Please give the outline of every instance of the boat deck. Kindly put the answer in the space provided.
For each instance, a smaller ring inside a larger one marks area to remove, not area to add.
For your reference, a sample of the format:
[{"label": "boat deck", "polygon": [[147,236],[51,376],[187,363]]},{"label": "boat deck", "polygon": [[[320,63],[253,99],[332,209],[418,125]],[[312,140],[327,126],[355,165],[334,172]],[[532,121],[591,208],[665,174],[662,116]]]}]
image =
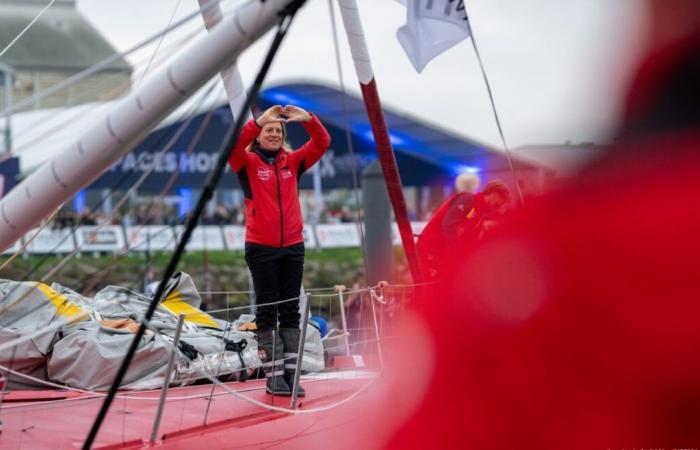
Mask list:
[{"label": "boat deck", "polygon": [[[331,439],[338,448],[336,438],[338,429],[359,417],[361,399],[376,377],[372,372],[341,371],[302,377],[307,396],[299,399],[298,408],[302,413],[291,414],[251,403],[240,396],[261,402],[267,406],[285,408],[290,408],[290,397],[274,397],[265,393],[265,380],[251,380],[244,383],[229,383],[215,388],[211,404],[209,400],[213,385],[188,386],[170,389],[156,441],[150,442],[160,391],[122,392],[115,399],[92,448],[139,448],[155,446],[169,448],[204,448],[208,450],[219,448],[319,448],[328,446]],[[2,429],[0,436],[0,448],[53,449],[72,449],[81,447],[103,400],[103,396],[69,391],[15,391],[6,393],[1,413]],[[363,445],[359,436],[342,435],[347,446]]]}]

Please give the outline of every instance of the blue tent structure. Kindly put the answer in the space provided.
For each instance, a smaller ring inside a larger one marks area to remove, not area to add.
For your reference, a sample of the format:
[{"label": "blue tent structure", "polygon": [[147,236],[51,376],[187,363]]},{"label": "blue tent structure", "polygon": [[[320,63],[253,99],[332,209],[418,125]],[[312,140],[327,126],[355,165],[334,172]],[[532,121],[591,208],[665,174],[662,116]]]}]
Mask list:
[{"label": "blue tent structure", "polygon": [[19,158],[15,157],[8,157],[10,158],[0,159],[0,198],[14,187],[17,183],[19,175]]},{"label": "blue tent structure", "polygon": [[[161,156],[156,155],[173,137],[183,123],[177,122],[155,131],[93,184],[91,188],[119,189],[130,186],[153,164],[154,170],[138,190],[156,192],[162,190],[178,166],[181,172],[172,185],[172,190],[199,188],[214,165],[216,154],[232,121],[228,105],[221,105],[206,119],[206,112],[195,116],[168,151]],[[333,142],[320,164],[323,189],[352,188],[352,170],[356,170],[359,182],[362,170],[378,158],[372,133],[362,100],[330,87],[311,83],[291,83],[268,88],[261,92],[255,108],[263,110],[274,104],[296,105],[315,113],[327,127]],[[468,140],[415,119],[385,109],[385,116],[404,187],[449,183],[459,172],[504,173],[508,172],[508,164],[504,155],[481,144]],[[288,140],[295,149],[308,139],[302,125],[291,123],[288,127]],[[232,173],[223,177],[220,188],[238,188],[237,179]],[[314,186],[311,172],[301,176],[300,189],[309,189]],[[191,143],[204,119],[209,121],[193,148]],[[532,166],[515,160],[517,170],[537,170]]]},{"label": "blue tent structure", "polygon": [[[405,116],[384,108],[384,114],[403,186],[421,186],[452,181],[455,176],[464,171],[483,172],[506,172],[510,169],[504,155],[486,146],[429,125],[416,118]],[[373,135],[362,100],[333,88],[316,84],[300,83],[283,85],[266,89],[260,97],[259,105],[261,109],[277,104],[290,104],[302,107],[317,114],[331,134],[332,143],[322,170],[333,166],[334,174],[323,172],[323,188],[351,187],[351,162],[347,131],[349,128],[358,174],[377,157]],[[290,125],[288,129],[290,141],[297,146],[307,138],[304,132],[298,125]],[[532,165],[515,161],[516,168],[520,170],[534,170]]]}]

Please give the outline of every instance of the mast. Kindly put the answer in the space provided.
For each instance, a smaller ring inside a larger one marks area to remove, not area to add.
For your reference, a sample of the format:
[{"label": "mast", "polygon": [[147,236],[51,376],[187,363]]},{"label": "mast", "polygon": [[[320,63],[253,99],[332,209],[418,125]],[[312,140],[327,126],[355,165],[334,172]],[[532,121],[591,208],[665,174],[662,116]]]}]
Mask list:
[{"label": "mast", "polygon": [[229,17],[174,58],[170,64],[151,75],[127,96],[120,100],[105,116],[98,118],[85,128],[85,132],[56,157],[46,163],[0,200],[0,251],[7,249],[27,231],[44,217],[67,200],[76,192],[96,179],[116,161],[144,138],[152,128],[215,74],[236,59],[240,53],[275,24],[281,11],[293,0],[268,0],[264,2],[253,1],[243,4]]},{"label": "mast", "polygon": [[408,263],[414,282],[419,283],[423,280],[412,230],[408,217],[407,209],[395,156],[390,140],[380,101],[369,54],[366,43],[357,5],[355,0],[338,0],[343,21],[349,43],[365,106],[371,126],[380,162]]},{"label": "mast", "polygon": [[[246,90],[240,72],[235,61],[222,69],[220,73],[225,91],[229,102],[229,106],[233,116],[233,120],[236,121],[236,116],[244,104],[246,99]],[[198,0],[202,16],[206,29],[210,30],[220,23],[223,19],[223,14],[221,9],[219,0]],[[246,119],[252,118],[252,114],[250,110],[246,112]]]}]

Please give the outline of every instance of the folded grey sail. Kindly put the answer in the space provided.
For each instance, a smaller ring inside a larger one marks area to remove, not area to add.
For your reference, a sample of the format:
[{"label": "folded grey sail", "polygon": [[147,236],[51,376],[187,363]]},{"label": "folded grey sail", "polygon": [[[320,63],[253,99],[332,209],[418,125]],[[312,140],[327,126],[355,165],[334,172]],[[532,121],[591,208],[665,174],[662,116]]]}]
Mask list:
[{"label": "folded grey sail", "polygon": [[[131,332],[103,326],[96,322],[85,322],[64,329],[64,337],[55,344],[48,362],[48,375],[51,380],[72,387],[89,390],[105,390],[109,388],[124,357],[125,351],[129,346],[134,337]],[[162,387],[170,352],[169,348],[151,333],[143,338],[124,379],[123,388],[140,389],[149,389]]]},{"label": "folded grey sail", "polygon": [[324,348],[319,329],[318,329],[309,322],[307,326],[302,363],[302,373],[318,372],[325,368],[324,353]]},{"label": "folded grey sail", "polygon": [[18,282],[0,279],[0,367],[27,375],[27,377],[9,374],[7,377],[9,389],[41,388],[42,384],[38,380],[46,380],[46,356],[51,352],[54,342],[59,339],[61,325],[76,321],[84,321],[90,319],[87,310],[45,284],[36,282]]},{"label": "folded grey sail", "polygon": [[[71,387],[94,391],[105,390],[109,387],[152,298],[119,286],[108,286],[90,298],[58,284],[49,285],[33,282],[17,282],[0,280],[0,364],[26,376],[9,376],[9,388],[41,387],[48,381]],[[246,324],[255,319],[252,315],[241,315],[235,323],[217,319],[199,309],[201,298],[191,277],[184,273],[178,273],[167,283],[164,295],[141,341],[122,385],[124,389],[151,389],[161,387],[165,381],[167,364],[172,350],[176,351],[175,366],[167,382],[176,385],[186,385],[201,379],[244,380],[261,366],[254,334]],[[302,369],[305,373],[323,370],[323,345],[318,330],[310,325],[307,331]],[[179,314],[186,316],[179,345],[174,350],[173,341]]]}]

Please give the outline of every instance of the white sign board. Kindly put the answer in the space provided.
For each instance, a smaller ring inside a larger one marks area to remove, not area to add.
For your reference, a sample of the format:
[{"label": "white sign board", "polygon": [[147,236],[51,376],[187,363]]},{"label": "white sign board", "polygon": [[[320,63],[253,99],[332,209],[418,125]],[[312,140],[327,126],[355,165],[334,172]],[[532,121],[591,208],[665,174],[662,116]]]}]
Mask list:
[{"label": "white sign board", "polygon": [[[222,234],[221,227],[213,225],[202,225],[195,228],[186,246],[186,250],[200,251],[201,250],[224,250],[224,240]],[[175,231],[178,243],[185,228],[185,227],[181,225],[175,227]]]},{"label": "white sign board", "polygon": [[243,250],[245,247],[245,227],[241,226],[223,226],[223,233],[226,246],[227,250]]},{"label": "white sign board", "polygon": [[[225,243],[228,250],[243,250],[245,247],[245,226],[222,226]],[[304,225],[302,230],[305,248],[317,248],[317,243],[312,225]]]},{"label": "white sign board", "polygon": [[[411,226],[414,237],[414,242],[418,237],[427,224],[427,221],[421,221],[419,222],[411,222]],[[392,223],[392,245],[397,246],[403,245],[401,239],[398,226],[396,223]]]},{"label": "white sign board", "polygon": [[319,224],[315,228],[318,246],[322,248],[359,247],[361,245],[358,227],[356,224]]},{"label": "white sign board", "polygon": [[76,229],[76,238],[77,244],[81,251],[88,252],[99,252],[101,251],[116,252],[124,249],[125,245],[124,235],[121,226],[111,225],[105,226],[81,226]]},{"label": "white sign board", "polygon": [[305,248],[316,248],[317,244],[313,228],[311,225],[304,225],[302,230],[304,241]]},{"label": "white sign board", "polygon": [[[74,251],[75,247],[73,236],[70,228],[54,229],[47,227],[42,229],[38,234],[27,246],[26,252],[31,253],[49,254],[60,253],[68,253]],[[24,237],[25,242],[32,238],[36,233],[38,229],[33,229],[27,233]]]},{"label": "white sign board", "polygon": [[135,226],[126,228],[126,238],[129,249],[133,251],[146,251],[147,247],[151,251],[171,251],[175,249],[175,241],[172,227],[168,226]]},{"label": "white sign board", "polygon": [[13,254],[19,251],[21,247],[21,243],[18,239],[12,246],[2,252],[3,255],[9,254]]}]

